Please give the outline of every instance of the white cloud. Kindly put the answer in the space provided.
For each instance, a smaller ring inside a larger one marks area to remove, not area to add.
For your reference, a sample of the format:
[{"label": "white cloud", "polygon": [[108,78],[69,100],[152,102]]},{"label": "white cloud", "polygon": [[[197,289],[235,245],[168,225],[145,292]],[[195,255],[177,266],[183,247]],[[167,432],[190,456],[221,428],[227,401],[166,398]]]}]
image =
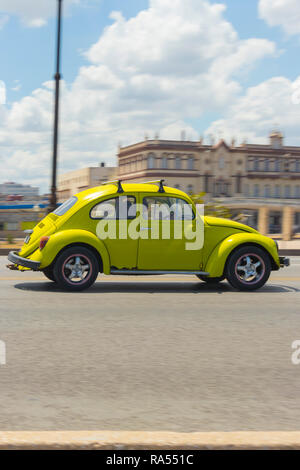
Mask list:
[{"label": "white cloud", "polygon": [[259,0],[259,14],[260,18],[264,19],[270,26],[281,26],[285,32],[289,35],[296,34],[300,34],[300,4],[299,0]]},{"label": "white cloud", "polygon": [[[98,41],[85,53],[91,65],[82,67],[73,83],[69,85],[62,83],[61,122],[59,161],[63,170],[95,164],[101,160],[114,164],[118,141],[124,145],[144,139],[145,131],[152,138],[157,131],[164,138],[180,138],[181,129],[186,129],[186,137],[197,138],[198,133],[185,123],[190,118],[200,118],[208,112],[222,112],[242,93],[239,78],[249,67],[253,67],[257,61],[275,53],[275,44],[267,40],[255,38],[240,40],[234,28],[223,16],[224,6],[210,3],[204,0],[150,0],[149,8],[138,13],[136,17],[127,20],[119,13],[112,13],[113,22],[104,31]],[[23,179],[44,185],[44,189],[48,188],[51,152],[53,111],[53,82],[45,84],[28,96],[16,102],[0,116],[0,157],[5,163],[1,177],[7,179]]]},{"label": "white cloud", "polygon": [[[46,24],[48,18],[55,15],[56,11],[57,1],[55,0],[0,0],[0,11],[11,14],[20,16],[22,20],[27,26],[32,27],[40,27]],[[65,0],[64,3],[67,8],[71,5],[81,3],[79,2],[83,0]]]},{"label": "white cloud", "polygon": [[9,20],[9,16],[7,15],[0,14],[0,30],[2,29]]},{"label": "white cloud", "polygon": [[279,127],[288,137],[288,144],[293,145],[300,145],[299,127],[300,125],[300,104],[297,104],[299,98],[300,84],[300,77],[293,82],[284,77],[274,77],[254,87],[249,88],[246,94],[240,98],[229,108],[223,119],[218,120],[213,123],[206,132],[206,135],[212,134],[217,136],[221,131],[228,142],[232,137],[236,137],[240,142],[244,139],[247,139],[249,143],[266,143],[267,134],[275,127]]},{"label": "white cloud", "polygon": [[0,81],[0,105],[5,105],[6,101],[6,87],[5,83],[1,80]]}]

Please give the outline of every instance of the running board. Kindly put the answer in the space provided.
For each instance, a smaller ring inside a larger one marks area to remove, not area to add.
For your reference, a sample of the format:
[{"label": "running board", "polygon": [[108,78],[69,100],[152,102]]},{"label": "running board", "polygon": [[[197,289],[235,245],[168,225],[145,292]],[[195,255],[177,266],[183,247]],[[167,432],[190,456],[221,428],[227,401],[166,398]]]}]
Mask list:
[{"label": "running board", "polygon": [[121,270],[116,269],[112,269],[110,273],[111,274],[116,275],[114,274],[121,275],[155,275],[172,274],[193,275],[198,275],[209,276],[209,272],[199,271],[182,271],[178,270],[176,271],[154,270],[137,270],[119,269]]}]

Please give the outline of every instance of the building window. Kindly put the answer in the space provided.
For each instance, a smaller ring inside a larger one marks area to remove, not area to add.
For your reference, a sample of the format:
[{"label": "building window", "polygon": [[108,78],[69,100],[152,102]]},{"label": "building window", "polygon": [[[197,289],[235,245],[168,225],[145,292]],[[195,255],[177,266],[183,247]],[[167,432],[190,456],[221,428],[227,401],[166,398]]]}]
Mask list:
[{"label": "building window", "polygon": [[193,170],[194,168],[194,159],[193,157],[189,157],[187,161],[187,169],[189,170]]},{"label": "building window", "polygon": [[254,187],[254,197],[259,197],[260,195],[260,189],[258,184],[255,184]]},{"label": "building window", "polygon": [[155,168],[155,154],[151,153],[152,154],[149,154],[147,159],[148,163],[148,169],[152,169]]},{"label": "building window", "polygon": [[245,196],[249,196],[249,186],[247,183],[244,188],[244,194]]},{"label": "building window", "polygon": [[175,161],[175,169],[180,170],[181,168],[181,158],[180,156],[176,156]]},{"label": "building window", "polygon": [[180,185],[178,184],[177,184],[173,187],[176,189],[180,189]]},{"label": "building window", "polygon": [[295,196],[296,198],[300,198],[300,185],[297,185],[295,188]]},{"label": "building window", "polygon": [[193,185],[189,184],[187,187],[187,194],[191,195],[192,194],[194,193]]},{"label": "building window", "polygon": [[300,172],[300,160],[296,160],[296,172]]},{"label": "building window", "polygon": [[219,169],[224,169],[225,165],[225,162],[224,157],[220,157],[219,162]]},{"label": "building window", "polygon": [[284,196],[286,198],[290,198],[291,194],[290,190],[290,186],[286,185],[285,187]]},{"label": "building window", "polygon": [[253,167],[254,171],[259,171],[259,159],[256,158],[254,161]]},{"label": "building window", "polygon": [[269,170],[269,161],[267,158],[264,163],[264,171],[268,172]]},{"label": "building window", "polygon": [[280,172],[281,170],[281,162],[278,158],[275,162],[275,171]]},{"label": "building window", "polygon": [[280,187],[281,186],[277,185],[275,187],[275,198],[280,198]]},{"label": "building window", "polygon": [[164,157],[163,155],[161,165],[162,169],[167,169],[168,167],[168,159],[165,155]]},{"label": "building window", "polygon": [[264,192],[264,197],[269,198],[270,196],[270,187],[269,185],[265,185]]}]

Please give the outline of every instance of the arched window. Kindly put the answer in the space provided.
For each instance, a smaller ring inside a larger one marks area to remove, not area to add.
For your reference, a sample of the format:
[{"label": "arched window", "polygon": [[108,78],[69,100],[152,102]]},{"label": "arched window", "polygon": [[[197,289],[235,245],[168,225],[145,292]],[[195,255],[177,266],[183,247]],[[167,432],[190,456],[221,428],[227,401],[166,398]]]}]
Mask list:
[{"label": "arched window", "polygon": [[181,158],[180,156],[176,156],[175,161],[175,169],[180,170],[181,168]]},{"label": "arched window", "polygon": [[194,168],[194,157],[189,157],[187,161],[187,169],[189,170],[193,170]]},{"label": "arched window", "polygon": [[167,156],[163,156],[161,162],[161,168],[163,169],[167,169],[168,167],[168,160]]},{"label": "arched window", "polygon": [[150,153],[148,156],[147,161],[148,159],[148,169],[152,169],[155,168],[155,155],[154,153]]}]

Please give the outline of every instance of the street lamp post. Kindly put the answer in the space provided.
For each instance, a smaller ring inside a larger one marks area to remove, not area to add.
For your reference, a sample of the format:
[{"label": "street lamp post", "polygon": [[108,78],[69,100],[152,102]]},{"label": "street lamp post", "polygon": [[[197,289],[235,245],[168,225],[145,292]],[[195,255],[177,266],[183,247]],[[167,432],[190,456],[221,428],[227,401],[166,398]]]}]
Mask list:
[{"label": "street lamp post", "polygon": [[59,102],[60,82],[61,78],[60,69],[61,38],[61,27],[62,5],[63,0],[58,0],[57,30],[57,44],[56,63],[55,86],[55,106],[54,121],[53,144],[52,174],[51,194],[50,199],[50,203],[49,207],[48,212],[52,212],[56,208],[57,202],[56,188],[57,172],[57,160],[58,138],[59,112]]}]

